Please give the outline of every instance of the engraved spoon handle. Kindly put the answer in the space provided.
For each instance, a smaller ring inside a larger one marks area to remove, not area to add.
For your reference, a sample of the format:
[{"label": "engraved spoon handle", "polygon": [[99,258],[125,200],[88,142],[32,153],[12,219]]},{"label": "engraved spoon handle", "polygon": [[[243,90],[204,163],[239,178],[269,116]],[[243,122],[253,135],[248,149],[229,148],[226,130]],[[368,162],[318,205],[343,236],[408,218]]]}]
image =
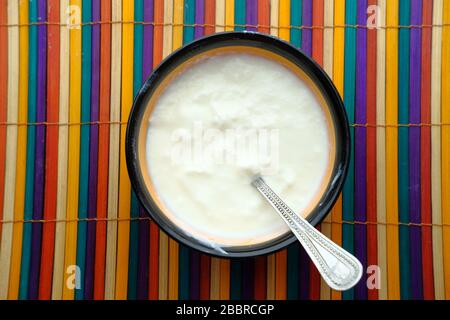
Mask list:
[{"label": "engraved spoon handle", "polygon": [[303,218],[294,213],[266,183],[261,177],[257,177],[252,183],[264,197],[274,208],[288,225],[302,245],[326,282],[331,288],[341,291],[350,289],[357,284],[362,275],[363,269],[361,264],[358,259],[337,245],[326,237],[310,224]]}]

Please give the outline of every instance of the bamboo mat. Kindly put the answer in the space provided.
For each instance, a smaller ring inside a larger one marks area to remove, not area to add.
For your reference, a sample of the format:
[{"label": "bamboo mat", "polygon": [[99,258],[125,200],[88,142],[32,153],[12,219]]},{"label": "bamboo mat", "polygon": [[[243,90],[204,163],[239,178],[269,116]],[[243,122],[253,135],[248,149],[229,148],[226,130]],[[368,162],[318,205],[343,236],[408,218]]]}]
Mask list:
[{"label": "bamboo mat", "polygon": [[[433,299],[450,299],[450,0],[130,0],[0,0],[0,299]],[[277,36],[300,48],[324,67],[344,99],[351,125],[352,151],[350,170],[342,195],[330,214],[320,227],[323,232],[359,258],[369,272],[354,289],[342,293],[331,291],[322,281],[303,250],[296,244],[274,255],[241,260],[210,258],[173,241],[148,219],[131,188],[126,169],[124,146],[126,123],[134,97],[155,66],[172,51],[204,35],[231,30],[253,30]]]}]

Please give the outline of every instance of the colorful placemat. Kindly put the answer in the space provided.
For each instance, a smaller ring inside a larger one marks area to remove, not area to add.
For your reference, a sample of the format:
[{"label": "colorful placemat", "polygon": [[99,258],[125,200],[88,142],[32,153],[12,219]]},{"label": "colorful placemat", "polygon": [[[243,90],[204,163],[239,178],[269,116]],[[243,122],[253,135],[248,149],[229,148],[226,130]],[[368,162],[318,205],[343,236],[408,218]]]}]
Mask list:
[{"label": "colorful placemat", "polygon": [[[450,0],[259,0],[0,0],[0,299],[433,299],[450,299]],[[172,51],[204,35],[231,30],[260,31],[289,41],[317,61],[326,70],[344,99],[351,126],[352,152],[350,171],[341,196],[330,214],[319,228],[336,242],[355,254],[362,262],[367,272],[359,284],[351,290],[341,293],[329,290],[298,243],[270,256],[239,260],[212,258],[179,244],[160,231],[141,208],[131,188],[125,163],[124,142],[127,120],[134,97],[155,66]]]}]

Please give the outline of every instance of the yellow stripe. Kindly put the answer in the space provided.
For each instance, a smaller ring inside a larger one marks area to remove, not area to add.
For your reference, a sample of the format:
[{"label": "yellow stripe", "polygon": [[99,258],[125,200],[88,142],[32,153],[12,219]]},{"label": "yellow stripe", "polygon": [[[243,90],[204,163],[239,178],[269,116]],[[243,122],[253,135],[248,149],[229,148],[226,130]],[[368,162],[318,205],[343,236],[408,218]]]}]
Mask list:
[{"label": "yellow stripe", "polygon": [[[380,276],[381,280],[379,292],[379,299],[387,300],[387,252],[386,241],[387,237],[386,224],[386,168],[386,147],[385,112],[385,98],[386,58],[385,54],[386,46],[386,32],[384,28],[379,28],[377,32],[377,106],[376,119],[378,126],[376,130],[377,136],[376,146],[377,156],[377,220],[380,224],[377,225],[377,261],[381,271]],[[379,24],[385,26],[386,6],[386,0],[378,0],[379,11],[378,16]]]},{"label": "yellow stripe", "polygon": [[225,9],[225,31],[233,31],[234,29],[234,0],[226,0]]},{"label": "yellow stripe", "polygon": [[[220,300],[220,292],[221,270],[221,259],[212,257],[211,259],[210,284],[210,296],[211,300]],[[225,23],[225,0],[216,0],[216,6],[215,25],[216,23],[215,32],[222,32],[226,29],[223,27]]]},{"label": "yellow stripe", "polygon": [[169,55],[172,51],[172,36],[173,25],[172,27],[173,19],[173,10],[174,0],[165,0],[164,3],[164,20],[163,35],[164,33],[163,40],[163,58],[164,58]]},{"label": "yellow stripe", "polygon": [[290,22],[290,0],[280,0],[279,5],[279,37],[284,40],[289,41],[290,39],[290,28],[289,30]]},{"label": "yellow stripe", "polygon": [[[59,98],[59,121],[62,123],[68,123],[69,105],[69,79],[70,55],[69,51],[70,47],[69,30],[67,26],[61,26],[60,31],[60,75]],[[58,190],[57,199],[56,216],[58,220],[65,220],[66,216],[67,200],[67,181],[68,149],[68,126],[60,126],[58,134],[58,175],[57,186]],[[65,222],[57,222],[55,228],[55,240],[54,263],[52,287],[52,299],[59,300],[62,298],[62,293],[63,285],[65,238],[66,226]],[[61,21],[67,21],[67,14],[66,10],[69,4],[69,0],[62,0],[60,4],[60,13]]]},{"label": "yellow stripe", "polygon": [[[286,290],[285,292],[287,277],[287,250],[285,249],[281,251],[276,253],[276,271],[277,277],[275,277],[275,299],[284,299],[286,296]],[[286,41],[290,41],[290,29],[288,28],[290,24],[290,0],[279,0],[279,32],[278,36],[282,39]]]},{"label": "yellow stripe", "polygon": [[[105,299],[109,300],[115,298],[116,266],[117,244],[117,217],[118,213],[119,181],[118,182],[119,170],[120,134],[120,126],[117,124],[112,124],[110,128],[109,170],[108,185],[108,219],[112,219],[107,223],[107,242],[105,272]],[[116,23],[111,26],[111,102],[110,120],[116,123],[120,122],[121,94],[121,70],[122,48],[121,46],[122,28],[121,24]],[[120,21],[122,18],[122,0],[112,0],[111,16],[113,21]]]},{"label": "yellow stripe", "polygon": [[226,29],[224,28],[225,20],[225,0],[216,0],[216,11],[215,22],[216,26],[215,28],[215,32],[222,32]]},{"label": "yellow stripe", "polygon": [[274,36],[278,36],[279,13],[279,0],[271,0],[270,5],[270,34]]},{"label": "yellow stripe", "polygon": [[274,300],[275,298],[275,290],[276,292],[275,285],[275,281],[276,275],[275,277],[276,265],[276,261],[275,254],[272,254],[267,256],[267,285],[266,290],[267,290],[266,294],[266,298],[269,300]]},{"label": "yellow stripe", "polygon": [[[117,259],[116,282],[116,290],[115,295],[116,299],[127,299],[128,273],[129,244],[130,224],[129,220],[130,214],[131,187],[126,165],[125,147],[126,125],[121,125],[120,148],[120,160],[119,183],[119,218],[124,220],[118,222],[118,236]],[[121,110],[121,121],[127,121],[133,101],[133,52],[134,24],[124,24],[122,27],[123,32],[122,53],[122,87]],[[134,0],[123,0],[123,5],[122,20],[131,22],[134,18]]]},{"label": "yellow stripe", "polygon": [[[275,294],[276,290],[276,280],[275,282],[276,277],[275,272],[276,274],[276,254],[272,254],[267,257],[267,286],[266,291],[267,299],[272,300],[276,298]],[[274,36],[278,36],[279,11],[279,0],[272,0],[270,3],[270,34]]]},{"label": "yellow stripe", "polygon": [[[75,123],[80,122],[81,98],[81,51],[82,41],[81,28],[72,28],[70,31],[70,82],[69,121]],[[79,168],[80,132],[80,126],[69,126],[69,148],[70,160],[68,163],[68,186],[67,209],[66,217],[69,221],[76,219],[78,215]],[[74,299],[74,290],[66,282],[72,278],[68,278],[72,273],[67,273],[69,267],[76,265],[77,224],[74,220],[66,223],[65,261],[64,268],[63,299]],[[77,6],[81,10],[82,0],[71,0],[71,6]]]},{"label": "yellow stripe", "polygon": [[[178,299],[179,265],[179,246],[177,242],[173,239],[169,239],[169,268],[168,291],[168,298],[172,300]],[[180,24],[180,26],[174,26],[173,30],[173,34],[172,49],[175,50],[181,47],[183,38],[183,16],[184,0],[174,0],[174,4],[173,21],[174,24]]]},{"label": "yellow stripe", "polygon": [[[387,180],[386,187],[386,194],[387,224],[387,255],[388,289],[388,299],[400,299],[399,274],[399,261],[398,228],[395,224],[398,223],[398,132],[396,127],[388,127],[386,130],[386,176]],[[389,28],[386,32],[386,125],[396,125],[398,118],[398,28]],[[398,0],[391,0],[387,2],[387,25],[392,26],[398,26],[398,12],[399,4]]]},{"label": "yellow stripe", "polygon": [[221,259],[212,257],[211,259],[210,276],[210,299],[213,300],[219,300],[220,298],[220,260]]},{"label": "yellow stripe", "polygon": [[[19,126],[18,131],[17,152],[15,205],[14,210],[14,219],[18,221],[22,221],[24,216],[24,202],[26,163],[27,126]],[[20,61],[19,88],[19,99],[18,122],[23,123],[27,122],[28,86],[28,27],[24,26],[19,28],[19,36],[20,48],[19,57]],[[13,244],[11,260],[11,266],[8,299],[17,299],[18,295],[20,276],[20,272],[22,245],[23,222],[14,223],[13,238]],[[24,24],[28,23],[28,0],[20,0],[19,5],[19,23]]]},{"label": "yellow stripe", "polygon": [[[345,32],[344,28],[339,27],[334,29],[333,65],[333,80],[336,87],[342,98],[343,97],[344,87],[344,54]],[[340,246],[342,242],[342,231],[340,223],[342,220],[342,196],[340,195],[331,213],[333,222],[337,222],[332,225],[332,240]],[[334,5],[334,25],[345,25],[345,0],[335,0]],[[331,297],[334,300],[341,300],[341,292],[332,290]]]},{"label": "yellow stripe", "polygon": [[[330,28],[333,26],[334,18],[333,20],[334,10],[334,0],[324,0],[324,25],[325,27],[323,33],[323,48],[324,50],[323,55],[324,69],[331,78],[333,77],[333,30]],[[323,279],[321,279],[320,298],[322,300],[329,300],[331,296],[331,291],[329,287]],[[326,222],[321,225],[321,230],[323,234],[329,238],[331,238],[331,226],[330,222],[332,221],[330,212],[327,216],[324,221]]]},{"label": "yellow stripe", "polygon": [[175,50],[182,46],[183,36],[183,28],[182,23],[183,25],[184,9],[184,0],[174,0],[174,6],[173,21],[174,25],[173,30],[173,50]]},{"label": "yellow stripe", "polygon": [[[442,194],[444,195],[442,198],[442,221],[444,225],[443,229],[444,259],[445,294],[446,299],[450,299],[450,213],[450,200],[449,196],[450,192],[450,128],[447,126],[442,126],[442,160],[441,164],[442,174]],[[450,122],[450,37],[450,1],[444,1],[443,14],[443,20],[442,49],[442,109],[441,120],[444,124]]]},{"label": "yellow stripe", "polygon": [[[431,129],[431,177],[432,199],[432,219],[433,225],[432,229],[433,247],[433,269],[434,277],[435,299],[441,300],[445,300],[444,269],[443,258],[442,227],[438,225],[442,224],[441,169],[441,126],[433,126]],[[432,32],[432,54],[431,77],[431,88],[432,92],[431,99],[431,119],[432,123],[441,123],[441,74],[442,52],[442,27],[433,27]],[[435,0],[433,4],[433,25],[442,25],[442,20],[443,0]]]},{"label": "yellow stripe", "polygon": [[164,300],[168,299],[168,270],[169,266],[168,259],[168,238],[167,234],[160,230],[159,237],[159,272],[158,293],[158,297],[160,300]]},{"label": "yellow stripe", "polygon": [[[7,108],[7,122],[17,122],[18,114],[19,60],[19,31],[17,26],[19,17],[19,9],[17,0],[8,0],[8,24],[17,25],[8,28],[8,85]],[[5,168],[3,220],[13,220],[16,170],[17,138],[17,126],[8,126],[6,134],[6,159]],[[0,250],[0,299],[6,299],[7,297],[10,267],[10,263],[13,232],[13,225],[9,223],[3,225]]]}]

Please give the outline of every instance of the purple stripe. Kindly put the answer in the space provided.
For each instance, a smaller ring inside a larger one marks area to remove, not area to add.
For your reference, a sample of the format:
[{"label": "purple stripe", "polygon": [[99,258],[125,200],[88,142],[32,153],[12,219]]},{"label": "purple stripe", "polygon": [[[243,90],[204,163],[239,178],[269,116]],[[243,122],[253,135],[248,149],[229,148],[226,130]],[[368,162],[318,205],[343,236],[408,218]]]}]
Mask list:
[{"label": "purple stripe", "polygon": [[[200,300],[200,255],[198,251],[194,250],[190,250],[190,271],[189,292],[190,292],[189,296],[191,300]],[[195,7],[195,24],[204,24],[204,0],[196,0]],[[194,31],[194,35],[195,39],[203,36],[204,28],[202,27],[196,26]]]},{"label": "purple stripe", "polygon": [[195,39],[196,39],[204,35],[204,14],[205,16],[204,0],[196,0],[195,5],[195,24],[197,25],[194,30],[194,35]]},{"label": "purple stripe", "polygon": [[[366,128],[362,127],[356,127],[355,133],[355,221],[366,222]],[[367,56],[367,29],[358,27],[356,37],[357,44],[356,51],[356,108],[355,117],[357,123],[366,123],[367,118],[366,113],[366,96]],[[356,224],[354,229],[355,237],[354,246],[355,254],[361,262],[364,268],[367,267],[367,233],[366,226],[361,224]],[[355,288],[355,299],[367,299],[366,274],[363,272],[363,277]],[[357,21],[358,25],[364,25],[366,21],[367,0],[359,0],[357,8]]]},{"label": "purple stripe", "polygon": [[[302,30],[302,51],[308,55],[309,56],[311,56],[312,52],[312,29],[308,28],[306,28]],[[312,26],[312,0],[303,0],[303,5],[302,16],[303,26],[310,27]]]},{"label": "purple stripe", "polygon": [[257,1],[255,0],[247,0],[246,3],[246,24],[251,26],[255,26],[256,27],[247,27],[246,29],[249,31],[257,31],[257,26],[256,28],[257,22],[257,14],[258,10],[257,5]]},{"label": "purple stripe", "polygon": [[[241,298],[245,300],[249,300],[254,299],[254,269],[255,259],[248,258],[248,259],[243,260],[242,267],[242,293]],[[246,25],[251,25],[253,26],[257,25],[257,0],[246,0]],[[258,29],[255,27],[247,27],[246,30],[249,31],[255,31]]]},{"label": "purple stripe", "polygon": [[[149,24],[145,24],[143,30],[143,71],[143,78],[144,82],[149,76],[153,68],[153,25]],[[153,0],[144,0],[144,22],[150,22],[150,23],[154,21],[154,7]]]},{"label": "purple stripe", "polygon": [[243,261],[242,268],[242,297],[240,297],[244,300],[253,300],[254,298],[254,267],[255,259],[253,258],[248,258]]},{"label": "purple stripe", "polygon": [[[422,38],[421,29],[417,28],[412,28],[410,32],[410,97],[409,122],[413,124],[418,124],[421,120],[421,52]],[[410,223],[421,223],[420,175],[420,127],[409,127],[409,188],[410,210]],[[413,225],[410,229],[410,245],[411,273],[411,299],[422,299],[423,297],[421,242],[421,228]],[[422,25],[422,0],[411,0],[411,25]]]},{"label": "purple stripe", "polygon": [[[136,296],[140,301],[148,298],[149,260],[149,251],[150,225],[148,220],[140,220],[138,224],[138,232],[139,236],[138,251],[137,281]],[[144,25],[143,30],[143,48],[142,79],[143,83],[149,76],[153,68],[153,25]],[[144,22],[154,22],[153,5],[153,0],[144,0]],[[139,216],[143,218],[148,216],[144,209],[140,205]]]},{"label": "purple stripe", "polygon": [[[304,300],[309,300],[310,296],[309,294],[310,282],[309,276],[310,274],[309,270],[310,266],[310,259],[308,255],[305,250],[301,246],[299,254],[299,264],[300,268],[299,275],[299,299]],[[302,30],[302,51],[310,57],[312,53],[312,30],[307,28]],[[302,14],[302,18],[303,26],[312,26],[312,0],[304,0],[303,3]]]},{"label": "purple stripe", "polygon": [[[90,141],[88,191],[88,210],[87,214],[88,218],[96,218],[96,214],[98,169],[98,152],[99,140],[98,124],[90,125]],[[100,25],[95,23],[92,27],[92,41],[91,88],[91,107],[90,122],[97,122],[99,119],[99,97],[100,75]],[[86,256],[85,281],[85,299],[93,300],[94,270],[96,226],[96,221],[89,221],[87,225]],[[92,21],[96,22],[101,20],[100,13],[100,0],[92,0]]]},{"label": "purple stripe", "polygon": [[[138,300],[144,300],[148,298],[148,290],[149,268],[149,231],[150,226],[148,220],[140,220],[139,223],[139,227],[138,234],[139,232],[138,255],[137,278],[137,290],[136,296]],[[139,214],[140,218],[144,218],[148,217],[146,211],[140,206]]]},{"label": "purple stripe", "polygon": [[[45,142],[45,134],[46,130],[44,125],[37,125],[36,130],[35,167],[34,204],[33,219],[38,220],[43,219],[44,187]],[[38,27],[38,46],[37,95],[37,115],[36,122],[46,122],[46,89],[47,77],[46,73],[47,63],[47,28],[44,24]],[[29,285],[29,299],[38,299],[41,248],[42,232],[42,223],[33,223],[32,232],[32,246]],[[47,9],[45,0],[38,0],[38,21],[42,22],[47,20]]]},{"label": "purple stripe", "polygon": [[309,300],[310,298],[309,292],[310,276],[309,278],[310,272],[309,273],[310,263],[310,259],[308,255],[302,246],[300,246],[299,255],[299,299],[302,300]]},{"label": "purple stripe", "polygon": [[190,300],[199,300],[200,298],[200,275],[199,277],[200,269],[200,254],[198,251],[194,250],[189,250],[191,251],[190,262],[190,283],[189,281],[190,287],[190,296]]}]

